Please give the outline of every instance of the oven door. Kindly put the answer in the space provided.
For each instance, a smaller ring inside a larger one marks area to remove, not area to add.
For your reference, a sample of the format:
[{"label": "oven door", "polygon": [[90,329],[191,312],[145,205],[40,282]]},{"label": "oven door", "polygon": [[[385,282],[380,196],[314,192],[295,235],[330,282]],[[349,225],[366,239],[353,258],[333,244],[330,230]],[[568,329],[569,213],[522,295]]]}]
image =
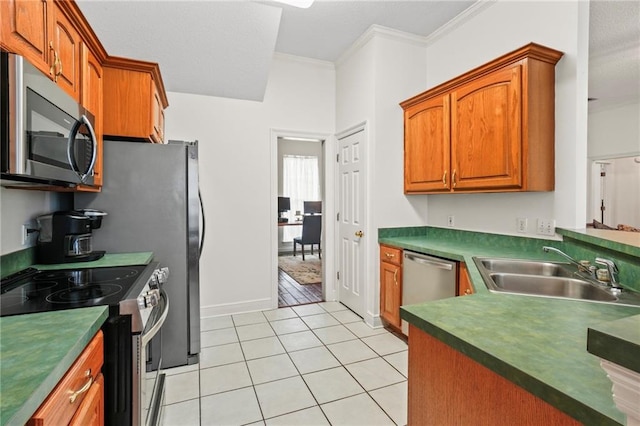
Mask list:
[{"label": "oven door", "polygon": [[[143,332],[140,336],[136,336],[138,340],[139,355],[137,361],[138,379],[134,378],[134,389],[137,385],[138,391],[134,390],[134,400],[137,394],[138,403],[134,402],[134,416],[139,415],[138,422],[134,418],[134,424],[149,426],[150,425],[160,425],[162,418],[162,406],[164,403],[164,388],[165,374],[161,373],[162,361],[158,359],[157,369],[154,371],[147,371],[147,363],[150,357],[151,345],[152,340],[161,339],[161,328],[167,318],[169,307],[169,301],[167,295],[164,290],[160,290],[160,300],[157,306],[153,309]],[[136,404],[140,408],[136,411]]]}]

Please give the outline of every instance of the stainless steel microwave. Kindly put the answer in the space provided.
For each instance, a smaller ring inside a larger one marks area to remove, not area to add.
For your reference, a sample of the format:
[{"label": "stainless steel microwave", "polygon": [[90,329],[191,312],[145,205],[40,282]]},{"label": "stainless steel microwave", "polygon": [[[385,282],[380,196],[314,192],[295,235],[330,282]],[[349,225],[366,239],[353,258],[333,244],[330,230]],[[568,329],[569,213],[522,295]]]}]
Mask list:
[{"label": "stainless steel microwave", "polygon": [[2,185],[54,185],[71,187],[81,184],[92,185],[94,180],[94,169],[97,152],[97,142],[94,130],[94,116],[54,82],[20,55],[0,51],[0,111],[1,171]]}]

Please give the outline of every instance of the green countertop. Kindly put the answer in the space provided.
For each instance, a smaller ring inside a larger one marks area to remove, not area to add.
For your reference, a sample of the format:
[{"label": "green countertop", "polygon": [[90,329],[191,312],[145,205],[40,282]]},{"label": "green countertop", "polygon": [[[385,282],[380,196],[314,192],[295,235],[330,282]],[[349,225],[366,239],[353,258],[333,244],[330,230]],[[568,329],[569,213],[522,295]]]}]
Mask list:
[{"label": "green countertop", "polygon": [[588,344],[587,348],[589,352],[599,357],[615,363],[635,372],[640,374],[640,315],[635,315],[607,323],[599,324],[589,328],[588,333]]},{"label": "green countertop", "polygon": [[0,318],[0,425],[23,425],[46,398],[100,328],[108,314],[108,306],[93,307],[5,317]]},{"label": "green countertop", "polygon": [[108,253],[98,260],[89,262],[66,263],[60,264],[34,264],[33,267],[39,270],[54,270],[63,269],[86,268],[93,268],[119,266],[136,265],[145,265],[150,263],[153,258],[153,252],[138,252],[136,253],[116,253],[112,254]]},{"label": "green countertop", "polygon": [[[488,291],[472,258],[476,256],[557,260],[563,259],[542,251],[541,246],[546,245],[564,248],[561,241],[524,238],[475,233],[448,233],[444,230],[428,230],[425,236],[424,230],[395,235],[389,230],[380,230],[378,242],[405,249],[465,262],[475,291],[473,295],[447,299],[401,307],[402,318],[582,422],[589,424],[624,424],[626,418],[615,406],[611,393],[612,384],[599,365],[599,359],[587,351],[587,332],[589,328],[613,333],[611,328],[618,324],[618,330],[626,327],[630,317],[637,318],[636,327],[640,320],[640,308],[581,301],[492,293]],[[621,347],[609,348],[609,353],[621,353]]]}]

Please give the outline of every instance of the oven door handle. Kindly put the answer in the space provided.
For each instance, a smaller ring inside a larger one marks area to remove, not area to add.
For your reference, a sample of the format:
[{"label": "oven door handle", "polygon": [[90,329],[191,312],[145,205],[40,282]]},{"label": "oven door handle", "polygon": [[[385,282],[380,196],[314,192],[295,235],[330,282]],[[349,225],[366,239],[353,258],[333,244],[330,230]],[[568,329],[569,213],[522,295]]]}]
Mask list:
[{"label": "oven door handle", "polygon": [[143,346],[146,346],[157,333],[160,329],[165,321],[167,317],[169,308],[169,300],[167,295],[164,290],[160,289],[161,300],[159,305],[164,305],[162,313],[160,315],[147,331],[143,332],[141,336],[141,342]]}]

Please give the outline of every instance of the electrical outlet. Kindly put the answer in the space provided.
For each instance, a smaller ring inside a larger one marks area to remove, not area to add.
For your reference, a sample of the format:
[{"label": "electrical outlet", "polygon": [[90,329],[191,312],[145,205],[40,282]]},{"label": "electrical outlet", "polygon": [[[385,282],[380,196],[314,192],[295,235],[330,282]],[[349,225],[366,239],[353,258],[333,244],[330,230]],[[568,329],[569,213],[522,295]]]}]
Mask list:
[{"label": "electrical outlet", "polygon": [[454,227],[454,217],[453,215],[449,215],[447,218],[447,225],[450,227]]},{"label": "electrical outlet", "polygon": [[38,232],[34,232],[35,223],[28,223],[21,224],[21,242],[22,246],[26,246],[33,245],[33,240]]},{"label": "electrical outlet", "polygon": [[551,219],[547,220],[541,219],[537,219],[536,228],[536,233],[541,235],[554,236],[555,234],[555,220]]},{"label": "electrical outlet", "polygon": [[525,233],[527,232],[528,220],[527,218],[517,218],[517,231],[521,233]]},{"label": "electrical outlet", "polygon": [[22,225],[21,226],[21,243],[24,247],[28,242],[28,236],[29,238],[28,229],[28,224],[24,224]]}]

